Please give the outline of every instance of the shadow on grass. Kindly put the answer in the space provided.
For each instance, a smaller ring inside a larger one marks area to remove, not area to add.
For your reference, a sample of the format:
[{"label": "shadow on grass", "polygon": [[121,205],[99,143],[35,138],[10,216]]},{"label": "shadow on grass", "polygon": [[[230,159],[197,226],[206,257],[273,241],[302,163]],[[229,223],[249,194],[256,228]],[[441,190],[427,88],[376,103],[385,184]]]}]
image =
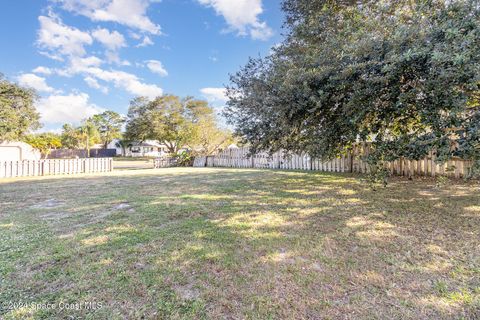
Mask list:
[{"label": "shadow on grass", "polygon": [[[164,170],[98,177],[20,181],[0,185],[3,210],[0,220],[15,243],[15,226],[29,234],[40,234],[29,249],[14,254],[11,247],[6,248],[4,275],[8,277],[7,289],[0,298],[17,298],[24,292],[39,299],[100,299],[107,306],[96,316],[145,317],[319,318],[339,318],[350,315],[362,318],[428,318],[475,317],[479,307],[480,206],[477,187],[468,185],[451,186],[441,191],[426,182],[394,181],[389,188],[372,193],[356,176],[288,171],[186,169],[178,171]],[[51,198],[64,204],[56,208],[32,209],[35,204]],[[41,247],[41,253],[30,262],[27,256]],[[15,280],[20,275],[27,276],[23,285]],[[112,209],[120,204],[129,204],[125,209]],[[45,219],[45,210],[50,217],[57,215],[59,219]],[[89,310],[82,310],[79,316],[90,315]],[[44,229],[34,229],[32,222]]]}]

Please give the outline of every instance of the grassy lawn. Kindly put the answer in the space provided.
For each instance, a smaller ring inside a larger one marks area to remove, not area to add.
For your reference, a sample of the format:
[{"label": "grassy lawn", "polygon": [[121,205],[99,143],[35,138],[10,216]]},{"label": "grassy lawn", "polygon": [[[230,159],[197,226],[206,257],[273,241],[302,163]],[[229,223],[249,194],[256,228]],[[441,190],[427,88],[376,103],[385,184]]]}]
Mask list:
[{"label": "grassy lawn", "polygon": [[[356,176],[286,171],[185,168],[170,169],[122,171],[102,175],[14,180],[0,180],[0,319],[50,318],[113,319],[221,319],[479,319],[480,312],[480,189],[478,184],[451,184],[441,189],[434,188],[434,181],[416,181],[396,180],[386,189],[372,193]],[[97,302],[103,305],[95,311],[81,306],[76,310],[36,308],[32,303],[66,303]],[[24,307],[11,310],[8,302],[24,303]]]},{"label": "grassy lawn", "polygon": [[153,162],[154,158],[142,157],[114,157],[113,160],[113,165],[114,169],[119,170],[123,170],[144,169],[149,169],[153,168]]},{"label": "grassy lawn", "polygon": [[126,157],[118,156],[113,158],[114,161],[132,161],[130,162],[141,161],[152,162],[155,158],[153,157]]}]

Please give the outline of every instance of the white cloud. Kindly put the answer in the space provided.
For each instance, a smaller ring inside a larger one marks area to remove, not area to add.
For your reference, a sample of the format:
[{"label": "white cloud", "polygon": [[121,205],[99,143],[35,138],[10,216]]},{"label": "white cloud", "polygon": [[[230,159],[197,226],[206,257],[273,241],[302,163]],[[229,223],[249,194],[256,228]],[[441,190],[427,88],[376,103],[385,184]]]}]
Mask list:
[{"label": "white cloud", "polygon": [[131,38],[136,40],[140,40],[142,36],[141,35],[137,33],[132,31],[128,31],[128,34]]},{"label": "white cloud", "polygon": [[[115,69],[107,70],[100,68],[102,61],[98,58],[94,56],[89,57],[81,58],[72,58],[70,61],[70,66],[61,70],[57,70],[57,74],[64,76],[71,76],[80,74],[84,76],[84,80],[91,86],[95,88],[97,86],[89,79],[100,80],[113,84],[115,87],[123,89],[135,96],[145,96],[152,99],[163,94],[163,89],[156,85],[143,83],[136,75]],[[85,80],[86,77],[90,80]]]},{"label": "white cloud", "polygon": [[[39,16],[40,26],[37,43],[42,49],[46,49],[49,51],[40,51],[41,54],[58,61],[69,60],[71,65],[79,64],[79,59],[87,54],[84,46],[92,44],[94,39],[106,47],[105,56],[106,60],[110,63],[114,63],[125,66],[130,65],[129,61],[120,59],[118,51],[121,48],[127,46],[125,38],[121,33],[103,28],[98,28],[89,33],[64,24],[57,16],[50,12],[48,16]],[[60,70],[59,75],[66,75],[64,70]],[[97,65],[101,64],[101,60],[95,57],[98,61]]]},{"label": "white cloud", "polygon": [[105,110],[89,102],[89,95],[85,93],[77,93],[79,94],[59,95],[51,95],[48,97],[41,99],[37,105],[37,109],[41,115],[41,121],[48,124],[77,123],[86,118],[90,117],[95,114],[101,113]]},{"label": "white cloud", "polygon": [[108,92],[108,88],[99,84],[99,83],[96,79],[89,76],[88,76],[84,78],[84,80],[87,84],[90,87],[101,91],[102,93],[107,94]]},{"label": "white cloud", "polygon": [[47,132],[55,134],[60,134],[58,135],[62,134],[63,130],[62,128],[49,129],[45,130],[46,129],[42,128],[38,130],[38,133],[42,133],[46,131]]},{"label": "white cloud", "polygon": [[102,28],[98,28],[92,32],[92,36],[98,41],[104,45],[107,49],[105,55],[106,60],[110,63],[115,63],[119,65],[131,65],[127,60],[121,60],[118,51],[121,47],[127,47],[125,39],[123,35],[116,31],[110,32],[109,30]]},{"label": "white cloud", "polygon": [[210,102],[220,102],[224,103],[224,102],[228,101],[228,99],[226,95],[226,89],[224,88],[215,88],[209,87],[211,88],[204,88],[200,89],[200,91],[205,98]]},{"label": "white cloud", "polygon": [[101,59],[95,56],[89,56],[84,58],[76,57],[72,57],[70,60],[70,64],[67,68],[63,69],[56,69],[56,73],[61,76],[70,77],[74,75],[79,74],[83,72],[90,67],[99,67],[103,62]]},{"label": "white cloud", "polygon": [[83,15],[94,21],[108,21],[115,22],[146,32],[157,35],[161,34],[160,26],[152,22],[148,17],[146,13],[151,1],[145,0],[100,0],[96,1],[88,0],[60,0],[64,9],[73,12]]},{"label": "white cloud", "polygon": [[273,35],[273,31],[271,29],[266,23],[259,20],[258,16],[263,13],[262,0],[196,0],[201,4],[205,6],[212,7],[218,15],[222,15],[231,29],[237,31],[239,35],[246,36],[244,35],[249,35],[254,39],[266,40]]},{"label": "white cloud", "polygon": [[114,63],[118,65],[126,66],[130,66],[132,64],[127,60],[121,60],[120,56],[119,56],[118,52],[110,51],[106,51],[105,54],[106,60],[110,63]]},{"label": "white cloud", "polygon": [[50,52],[44,51],[39,51],[39,55],[40,54],[49,58],[56,61],[63,62],[64,60],[61,56]]},{"label": "white cloud", "polygon": [[107,29],[103,28],[98,28],[92,32],[92,36],[98,41],[104,45],[107,48],[112,51],[116,51],[122,47],[126,47],[126,44],[125,39],[123,35],[116,31],[111,32]]},{"label": "white cloud", "polygon": [[102,60],[99,58],[95,56],[88,56],[90,57],[80,58],[75,58],[71,59],[71,64],[78,67],[78,68],[87,67],[93,67],[91,66],[97,67],[101,65],[102,64]]},{"label": "white cloud", "polygon": [[151,72],[158,74],[163,77],[169,76],[168,75],[168,73],[161,62],[156,60],[148,60],[144,62],[146,63],[146,65]]},{"label": "white cloud", "polygon": [[145,36],[144,35],[143,41],[136,46],[137,47],[144,47],[149,46],[154,44],[154,42],[149,38],[151,37]]},{"label": "white cloud", "polygon": [[61,60],[60,55],[71,56],[82,56],[86,54],[85,45],[89,45],[92,44],[93,40],[89,33],[85,32],[73,27],[65,25],[59,18],[51,14],[50,16],[39,16],[40,28],[38,32],[38,43],[40,47],[52,51],[42,53],[49,56],[53,59]]},{"label": "white cloud", "polygon": [[36,68],[31,71],[38,74],[50,75],[54,72],[50,69],[51,68],[40,66]]},{"label": "white cloud", "polygon": [[156,85],[143,83],[136,75],[128,73],[123,71],[113,70],[108,71],[103,69],[94,67],[84,69],[84,73],[88,74],[92,77],[99,79],[103,81],[113,83],[115,87],[122,88],[133,95],[140,96],[144,96],[152,99],[163,94],[163,90]]},{"label": "white cloud", "polygon": [[47,85],[46,80],[45,78],[36,75],[31,73],[27,73],[29,74],[23,74],[18,77],[18,80],[19,84],[23,86],[32,88],[40,92],[53,92],[54,90],[55,89]]},{"label": "white cloud", "polygon": [[[103,61],[95,56],[87,56],[86,46],[92,44],[94,40],[98,41],[106,47],[105,57],[107,62],[125,66],[130,65],[129,61],[121,59],[118,53],[119,48],[126,46],[126,42],[124,36],[116,31],[112,31],[102,28],[98,28],[89,33],[64,24],[57,16],[50,12],[48,16],[39,16],[40,28],[38,32],[38,44],[44,54],[56,60],[67,61],[68,65],[64,68],[54,70],[57,75],[69,77],[75,75],[81,75],[90,87],[106,92],[108,89],[100,84],[99,80],[113,84],[116,88],[121,88],[133,95],[154,98],[163,94],[163,89],[154,84],[146,84],[134,74],[116,70],[106,70],[101,68]],[[59,0],[68,11],[77,6],[83,10],[80,14],[90,13],[96,17],[109,13],[124,13],[125,22],[118,17],[110,19],[97,19],[103,21],[114,21],[131,26],[127,20],[135,24],[143,32],[147,31],[154,34],[159,34],[159,27],[153,25],[153,27],[144,21],[143,28],[139,20],[140,11],[145,13],[148,3],[143,0],[101,0],[97,1],[83,0]],[[163,72],[157,67],[156,72]],[[119,8],[122,4],[125,8]],[[145,39],[150,39],[144,35]]]}]

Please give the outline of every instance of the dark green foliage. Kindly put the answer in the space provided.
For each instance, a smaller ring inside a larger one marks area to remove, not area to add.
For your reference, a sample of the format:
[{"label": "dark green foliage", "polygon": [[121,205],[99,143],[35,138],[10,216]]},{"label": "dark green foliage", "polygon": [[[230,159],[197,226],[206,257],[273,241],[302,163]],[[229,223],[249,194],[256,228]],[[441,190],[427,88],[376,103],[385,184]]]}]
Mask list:
[{"label": "dark green foliage", "polygon": [[473,163],[473,164],[470,168],[468,174],[466,178],[469,179],[476,179],[480,178],[480,159],[476,159]]},{"label": "dark green foliage", "polygon": [[454,156],[470,159],[480,159],[480,105],[478,97],[480,90],[480,6],[478,1],[349,1],[287,0],[282,4],[286,14],[286,40],[269,56],[262,59],[253,59],[237,73],[231,76],[231,84],[228,89],[229,103],[225,114],[236,128],[236,133],[250,143],[254,150],[269,150],[307,151],[313,157],[331,158],[344,152],[359,142],[372,142],[368,161],[372,169],[383,178],[381,171],[375,170],[381,163],[399,158],[420,159],[431,150],[436,150],[437,159],[442,162]]},{"label": "dark green foliage", "polygon": [[80,148],[82,141],[78,129],[73,126],[69,124],[65,124],[62,126],[61,141],[62,147],[66,148],[67,149],[73,149]]},{"label": "dark green foliage", "polygon": [[7,140],[13,141],[22,139],[29,131],[37,129],[40,127],[39,118],[40,117],[34,106],[34,103],[36,99],[36,94],[33,90],[24,88],[21,87],[4,79],[0,73],[0,142]]},{"label": "dark green foliage", "polygon": [[176,96],[170,95],[166,95],[151,101],[144,98],[137,98],[132,101],[128,112],[125,138],[131,140],[144,141],[149,139],[153,140],[157,140],[166,145],[170,154],[176,154],[179,149],[187,140],[190,128],[186,119],[186,115],[188,112],[185,101]]},{"label": "dark green foliage", "polygon": [[62,128],[61,139],[61,143],[63,148],[70,149],[78,149],[82,148],[86,150],[88,155],[91,147],[95,144],[101,142],[100,135],[96,126],[91,118],[83,121],[80,126],[73,126],[69,124],[64,124]]}]

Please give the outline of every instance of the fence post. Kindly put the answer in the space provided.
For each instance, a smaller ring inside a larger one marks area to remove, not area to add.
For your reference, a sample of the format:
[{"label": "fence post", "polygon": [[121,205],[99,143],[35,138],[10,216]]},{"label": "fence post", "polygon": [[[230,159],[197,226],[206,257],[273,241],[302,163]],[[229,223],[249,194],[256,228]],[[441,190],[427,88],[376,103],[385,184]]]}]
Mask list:
[{"label": "fence post", "polygon": [[353,164],[354,158],[353,158],[354,156],[354,150],[356,149],[352,149],[349,153],[349,172],[352,173],[353,173],[354,163]]}]

